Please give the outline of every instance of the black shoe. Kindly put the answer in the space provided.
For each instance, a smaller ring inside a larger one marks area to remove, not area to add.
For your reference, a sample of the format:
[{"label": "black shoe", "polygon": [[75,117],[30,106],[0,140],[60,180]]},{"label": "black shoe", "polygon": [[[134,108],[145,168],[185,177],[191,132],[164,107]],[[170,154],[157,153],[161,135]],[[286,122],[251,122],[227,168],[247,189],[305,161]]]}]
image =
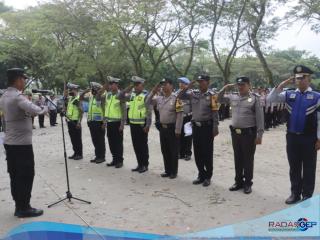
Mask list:
[{"label": "black shoe", "polygon": [[74,158],[76,155],[74,153],[73,155],[68,157],[68,159],[74,159]]},{"label": "black shoe", "polygon": [[205,179],[202,184],[204,186],[202,187],[207,187],[211,184],[211,180],[209,179]]},{"label": "black shoe", "polygon": [[113,161],[111,162],[106,164],[107,167],[110,167],[115,166],[115,162]]},{"label": "black shoe", "polygon": [[164,178],[171,176],[167,173],[162,173],[160,176],[163,178]]},{"label": "black shoe", "polygon": [[286,199],[285,203],[288,204],[294,204],[300,201],[301,199],[300,195],[293,194],[292,193],[288,199]]},{"label": "black shoe", "polygon": [[96,159],[95,163],[98,164],[105,162],[105,159],[103,158],[99,158],[97,159]]},{"label": "black shoe", "polygon": [[230,187],[229,190],[230,191],[235,191],[239,190],[243,188],[243,184],[240,184],[236,183]]},{"label": "black shoe", "polygon": [[140,166],[138,166],[135,168],[130,170],[133,172],[139,172],[140,168]]},{"label": "black shoe", "polygon": [[186,161],[187,161],[191,160],[191,156],[186,155],[184,159]]},{"label": "black shoe", "polygon": [[252,189],[250,185],[245,185],[244,188],[244,193],[246,194],[250,194],[252,191]]},{"label": "black shoe", "polygon": [[144,166],[142,166],[138,171],[139,173],[143,173],[147,171],[148,171],[148,167]]},{"label": "black shoe", "polygon": [[82,160],[83,158],[83,156],[81,155],[77,155],[75,156],[74,156],[73,160]]},{"label": "black shoe", "polygon": [[169,178],[172,179],[173,179],[177,178],[177,174],[170,174]]},{"label": "black shoe", "polygon": [[90,160],[91,163],[96,163],[97,158],[93,158],[95,159]]},{"label": "black shoe", "polygon": [[47,128],[44,126],[40,126],[40,128]]},{"label": "black shoe", "polygon": [[204,179],[197,178],[197,179],[193,181],[193,184],[196,185],[202,184],[204,181]]},{"label": "black shoe", "polygon": [[15,214],[14,215],[19,218],[20,218],[37,217],[43,215],[43,210],[40,209],[30,208],[29,209],[21,211],[15,211]]},{"label": "black shoe", "polygon": [[120,163],[115,164],[115,168],[122,168],[123,167],[123,163],[122,162]]},{"label": "black shoe", "polygon": [[313,196],[303,196],[302,201],[308,200],[308,199],[312,197]]}]

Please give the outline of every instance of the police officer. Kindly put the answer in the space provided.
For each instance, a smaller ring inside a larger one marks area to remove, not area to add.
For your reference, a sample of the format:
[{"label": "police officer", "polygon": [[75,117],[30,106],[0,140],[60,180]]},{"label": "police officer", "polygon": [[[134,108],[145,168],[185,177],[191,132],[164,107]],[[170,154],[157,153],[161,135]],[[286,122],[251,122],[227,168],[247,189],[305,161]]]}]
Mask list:
[{"label": "police officer", "polygon": [[[191,103],[190,99],[184,99],[182,100],[183,106],[183,124],[181,132],[179,148],[180,152],[180,159],[183,159],[187,161],[191,160],[192,150],[191,152],[192,144],[192,135],[188,136],[185,136],[184,127],[185,124],[192,121],[191,120],[192,118]],[[186,89],[190,83],[189,79],[185,77],[181,77],[179,78],[178,78],[180,90],[177,92],[179,95],[179,91],[180,91]]]},{"label": "police officer", "polygon": [[87,119],[87,123],[90,131],[91,137],[95,150],[95,158],[89,161],[98,164],[105,162],[105,127],[103,121],[103,113],[101,101],[97,99],[97,94],[100,89],[102,89],[102,85],[98,83],[94,82],[90,82],[90,88],[84,91],[80,96],[80,101],[84,100],[87,93],[91,92],[91,95],[88,100],[89,100],[88,112]]},{"label": "police officer", "polygon": [[4,112],[5,126],[5,133],[4,146],[6,151],[6,155],[9,177],[10,175],[11,192],[14,202],[15,200],[16,207],[14,215],[20,218],[41,216],[43,214],[43,210],[32,208],[30,205],[30,201],[35,171],[34,168],[34,156],[32,142],[32,124],[31,117],[40,114],[44,114],[48,112],[47,107],[40,108],[28,100],[22,93],[27,77],[24,73],[24,69],[15,68],[7,70],[8,84],[8,88],[1,98],[0,101],[0,109]]},{"label": "police officer", "polygon": [[[312,197],[314,190],[315,184],[316,168],[317,152],[320,148],[320,125],[319,127],[320,113],[319,109],[320,103],[320,94],[312,90],[310,86],[313,71],[307,67],[302,65],[295,66],[293,71],[295,76],[284,81],[271,91],[268,97],[269,101],[282,102],[286,103],[287,117],[287,133],[286,137],[287,141],[287,153],[290,169],[291,193],[290,197],[286,201],[287,204],[293,204],[300,201],[302,193],[302,201]],[[290,84],[294,84],[298,87],[294,90],[283,91],[283,88]]]},{"label": "police officer", "polygon": [[238,94],[232,94],[224,95],[225,90],[236,85],[234,84],[229,84],[223,87],[219,93],[219,99],[224,96],[230,99],[232,108],[232,122],[230,127],[232,139],[232,143],[234,152],[235,174],[235,184],[228,189],[231,191],[236,191],[243,188],[245,193],[249,195],[252,191],[252,184],[254,164],[254,156],[256,148],[256,144],[261,144],[264,130],[264,122],[263,109],[260,103],[260,99],[259,95],[250,91],[250,81],[248,77],[237,77],[236,82],[238,90]]},{"label": "police officer", "polygon": [[[161,151],[163,156],[165,172],[161,174],[161,177],[173,179],[177,178],[178,168],[178,150],[179,138],[181,134],[181,129],[183,121],[183,107],[181,102],[177,100],[177,96],[173,92],[173,81],[168,78],[164,78],[158,85],[154,87],[152,91],[147,98],[146,104],[152,106],[156,105],[159,112],[160,118],[160,137]],[[159,90],[161,86],[163,95],[154,97],[154,96]]]},{"label": "police officer", "polygon": [[[131,104],[128,113],[128,119],[130,126],[132,142],[133,146],[136,156],[138,164],[136,168],[132,169],[133,172],[137,172],[142,173],[148,171],[149,159],[148,136],[149,129],[151,124],[152,113],[150,109],[146,107],[145,103],[147,92],[144,91],[144,84],[145,80],[137,76],[133,76],[132,79],[133,85],[131,85],[122,91],[120,92],[119,99],[123,101],[127,101]],[[134,88],[133,92],[130,91]]]},{"label": "police officer", "polygon": [[65,91],[65,98],[67,101],[67,107],[66,118],[70,137],[73,148],[74,153],[73,155],[69,157],[69,159],[78,160],[84,159],[83,158],[82,133],[81,126],[81,122],[83,113],[80,100],[80,97],[78,93],[79,86],[74,84],[69,83],[68,82],[67,87],[69,91]]},{"label": "police officer", "polygon": [[120,101],[119,96],[119,85],[120,79],[108,76],[108,84],[105,85],[99,95],[103,93],[106,90],[110,90],[106,94],[101,96],[101,101],[103,105],[104,115],[104,124],[106,124],[107,130],[107,136],[111,153],[113,158],[111,162],[106,165],[109,167],[113,166],[116,168],[121,168],[123,165],[123,131],[126,120],[126,105],[124,101]]},{"label": "police officer", "polygon": [[[210,185],[213,172],[213,147],[214,139],[218,134],[218,117],[218,112],[219,108],[217,100],[217,95],[213,91],[209,89],[210,78],[207,74],[203,74],[197,77],[197,81],[199,85],[199,90],[196,90],[182,94],[182,98],[186,97],[190,99],[192,104],[192,124],[194,152],[195,160],[198,171],[198,175],[197,179],[192,182],[196,185],[202,184],[205,188]],[[194,82],[192,82],[188,88],[191,88]]]},{"label": "police officer", "polygon": [[54,93],[52,93],[51,92],[50,97],[51,102],[47,100],[46,101],[47,107],[48,105],[49,113],[49,117],[50,125],[51,127],[56,126],[57,122],[56,123],[57,119],[57,100]]}]

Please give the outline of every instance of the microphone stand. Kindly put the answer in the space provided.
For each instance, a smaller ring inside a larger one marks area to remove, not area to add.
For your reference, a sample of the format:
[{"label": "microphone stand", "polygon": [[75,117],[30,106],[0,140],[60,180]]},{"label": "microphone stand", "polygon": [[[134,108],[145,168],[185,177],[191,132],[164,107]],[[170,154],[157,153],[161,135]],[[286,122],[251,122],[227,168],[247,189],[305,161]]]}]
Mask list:
[{"label": "microphone stand", "polygon": [[[53,204],[48,205],[48,209],[49,208],[57,204],[66,200],[68,200],[70,203],[72,198],[73,199],[89,204],[91,204],[91,202],[78,198],[73,196],[70,189],[69,175],[67,157],[66,150],[65,137],[64,128],[63,117],[65,116],[67,120],[69,118],[63,114],[65,113],[61,112],[60,114],[61,124],[62,134],[63,144],[64,154],[65,168],[66,174],[67,186],[66,197],[62,199],[60,199],[56,202],[52,203]],[[50,102],[51,104],[57,108],[57,105],[50,99],[46,96],[44,96],[46,100]]]}]

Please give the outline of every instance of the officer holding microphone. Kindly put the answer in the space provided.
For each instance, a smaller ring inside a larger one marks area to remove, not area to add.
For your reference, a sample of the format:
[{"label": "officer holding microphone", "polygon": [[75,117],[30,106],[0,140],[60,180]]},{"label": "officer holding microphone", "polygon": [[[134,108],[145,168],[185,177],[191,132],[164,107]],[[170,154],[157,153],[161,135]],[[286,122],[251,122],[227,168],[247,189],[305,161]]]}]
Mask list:
[{"label": "officer holding microphone", "polygon": [[4,113],[5,129],[4,145],[6,152],[6,156],[9,176],[10,176],[11,193],[15,204],[15,216],[20,218],[33,217],[39,216],[43,214],[43,210],[32,208],[30,204],[31,194],[35,172],[34,167],[34,156],[32,142],[32,121],[31,117],[42,114],[46,114],[48,111],[47,107],[40,108],[27,99],[22,92],[24,90],[26,77],[23,69],[18,68],[14,68],[7,70],[8,88],[0,99],[0,110]]}]

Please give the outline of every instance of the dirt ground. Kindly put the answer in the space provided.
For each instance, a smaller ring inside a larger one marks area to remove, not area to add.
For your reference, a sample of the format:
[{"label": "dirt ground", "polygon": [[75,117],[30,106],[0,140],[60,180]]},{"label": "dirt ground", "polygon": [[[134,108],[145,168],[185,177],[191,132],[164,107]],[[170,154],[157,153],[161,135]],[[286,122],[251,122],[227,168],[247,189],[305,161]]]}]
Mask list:
[{"label": "dirt ground", "polygon": [[[173,180],[160,178],[160,174],[163,170],[163,163],[160,148],[158,131],[153,127],[149,135],[150,164],[149,171],[143,174],[132,173],[130,169],[136,167],[136,161],[131,142],[129,126],[125,127],[124,148],[124,165],[123,169],[108,168],[103,164],[93,164],[89,162],[93,157],[93,147],[87,125],[83,122],[83,133],[84,159],[80,161],[69,160],[71,191],[74,196],[92,201],[91,206],[75,201],[70,204],[60,204],[48,209],[46,206],[65,194],[66,188],[66,182],[62,143],[61,124],[55,127],[49,127],[46,121],[47,128],[34,130],[34,147],[36,166],[36,174],[33,191],[32,206],[45,209],[45,214],[39,218],[29,219],[18,219],[13,216],[14,206],[10,193],[9,182],[9,177],[6,171],[6,164],[2,146],[0,152],[0,236],[19,225],[31,221],[51,221],[84,225],[88,224],[97,227],[163,234],[179,234],[199,231],[234,223],[259,217],[287,207],[284,202],[289,193],[289,169],[285,149],[285,125],[264,133],[263,144],[256,149],[253,192],[248,196],[241,191],[233,192],[227,191],[234,180],[234,167],[230,133],[228,127],[231,121],[227,120],[220,123],[220,135],[215,139],[214,148],[214,172],[212,184],[209,188],[192,185],[192,181],[197,175],[194,159],[190,161],[179,160],[179,174],[177,179]],[[68,155],[72,154],[69,136],[66,134],[67,149]],[[320,178],[317,178],[315,194],[320,194]],[[111,160],[110,152],[107,145],[107,163]],[[319,176],[320,170],[318,166],[317,175]]]}]

